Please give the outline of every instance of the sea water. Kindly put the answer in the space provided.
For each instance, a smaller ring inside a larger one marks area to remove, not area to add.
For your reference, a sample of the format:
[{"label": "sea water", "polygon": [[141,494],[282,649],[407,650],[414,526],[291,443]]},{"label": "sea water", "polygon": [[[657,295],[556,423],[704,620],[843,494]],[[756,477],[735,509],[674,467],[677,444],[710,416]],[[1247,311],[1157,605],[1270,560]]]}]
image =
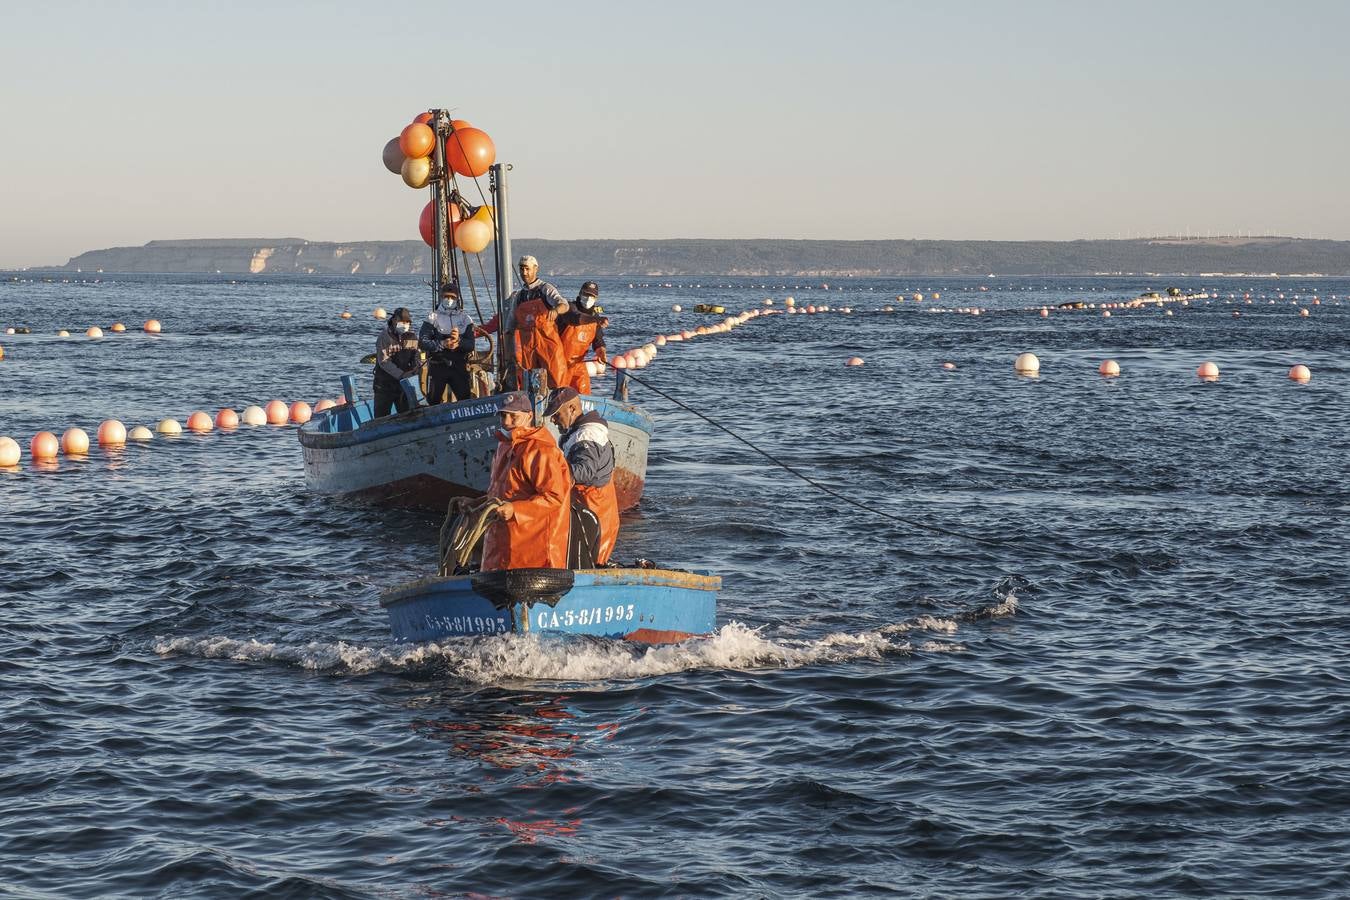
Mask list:
[{"label": "sea water", "polygon": [[[740,311],[787,299],[854,311],[760,317],[730,332],[666,346],[639,377],[760,448],[764,455],[637,383],[631,397],[655,417],[645,497],[624,519],[617,556],[722,575],[717,633],[673,647],[512,636],[402,646],[390,640],[378,592],[434,568],[438,513],[380,509],[307,492],[294,428],[258,427],[154,441],[0,474],[0,885],[17,896],[861,896],[1339,896],[1350,884],[1350,685],[1344,672],[1350,551],[1350,281],[1334,279],[1122,278],[883,279],[599,279],[612,352],[715,319],[691,311],[701,301]],[[0,327],[29,325],[32,335],[0,336],[0,432],[26,445],[35,431],[184,418],[194,410],[336,396],[344,372],[367,384],[380,307],[425,313],[430,290],[414,279],[22,275],[0,279]],[[1163,309],[1060,311],[1059,302],[1109,303],[1173,285],[1213,297]],[[1026,350],[1041,357],[1039,378],[1015,375],[1012,360]],[[130,331],[91,342],[83,329],[117,321]],[[1219,382],[1196,379],[1202,361],[1219,363]],[[1313,370],[1306,386],[1285,377],[1295,362]],[[1121,363],[1119,379],[1095,373],[1104,358]],[[148,317],[164,322],[159,337],[139,331]],[[569,297],[582,278],[554,279]]]}]

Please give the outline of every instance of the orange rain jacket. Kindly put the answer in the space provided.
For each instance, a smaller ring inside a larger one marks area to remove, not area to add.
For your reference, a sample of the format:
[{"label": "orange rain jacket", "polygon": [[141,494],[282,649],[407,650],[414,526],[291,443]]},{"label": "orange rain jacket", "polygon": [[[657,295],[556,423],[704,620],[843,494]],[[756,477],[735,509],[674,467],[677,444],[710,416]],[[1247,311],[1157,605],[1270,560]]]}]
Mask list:
[{"label": "orange rain jacket", "polygon": [[558,387],[567,384],[568,365],[561,338],[557,330],[555,320],[547,315],[550,308],[542,299],[534,298],[519,304],[515,311],[516,360],[523,386],[524,373],[531,369],[542,368],[547,370],[551,387]]},{"label": "orange rain jacket", "polygon": [[493,518],[485,534],[481,571],[523,568],[567,568],[572,480],[567,462],[551,433],[543,426],[513,429],[508,438],[498,431],[499,444],[492,466],[488,496],[513,503],[514,515],[510,522]]}]

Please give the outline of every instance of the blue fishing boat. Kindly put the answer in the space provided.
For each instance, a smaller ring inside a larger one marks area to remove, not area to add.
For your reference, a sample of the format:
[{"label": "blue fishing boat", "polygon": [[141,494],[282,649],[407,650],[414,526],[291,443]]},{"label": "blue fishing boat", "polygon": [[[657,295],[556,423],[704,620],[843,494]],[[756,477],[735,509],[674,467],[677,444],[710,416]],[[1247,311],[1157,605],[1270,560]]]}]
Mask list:
[{"label": "blue fishing boat", "polygon": [[392,635],[396,641],[425,642],[449,638],[509,634],[577,634],[657,644],[676,642],[714,632],[716,625],[716,591],[722,586],[720,577],[681,571],[650,568],[609,568],[584,570],[518,569],[458,576],[430,576],[387,590],[379,600],[389,616]]}]

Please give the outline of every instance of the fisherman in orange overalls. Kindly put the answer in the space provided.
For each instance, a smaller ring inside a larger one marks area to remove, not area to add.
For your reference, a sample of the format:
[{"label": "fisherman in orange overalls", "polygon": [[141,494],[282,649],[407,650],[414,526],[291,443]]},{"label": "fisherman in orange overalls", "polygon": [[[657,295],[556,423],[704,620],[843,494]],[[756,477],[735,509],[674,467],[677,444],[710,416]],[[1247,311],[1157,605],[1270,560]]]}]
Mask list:
[{"label": "fisherman in orange overalls", "polygon": [[615,455],[606,420],[595,411],[584,412],[578,392],[572,386],[554,390],[545,412],[560,430],[560,446],[568,464],[573,485],[573,522],[569,568],[587,568],[606,565],[613,553],[619,528],[617,497],[614,481]]},{"label": "fisherman in orange overalls", "polygon": [[587,281],[581,287],[574,306],[565,314],[559,316],[557,323],[568,365],[566,384],[581,394],[591,394],[590,377],[586,369],[586,354],[593,349],[596,361],[603,366],[607,361],[603,331],[608,325],[608,318],[601,315],[602,309],[596,305],[599,294],[598,285],[593,281]]},{"label": "fisherman in orange overalls", "polygon": [[567,357],[563,352],[562,337],[558,333],[557,318],[567,311],[567,302],[557,288],[539,277],[539,261],[532,256],[521,256],[520,261],[520,279],[523,286],[506,299],[504,322],[499,322],[495,315],[481,327],[473,329],[476,336],[501,332],[500,346],[512,349],[509,358],[516,368],[507,372],[506,382],[509,386],[525,387],[525,373],[531,369],[546,369],[550,387],[556,387],[567,380]]},{"label": "fisherman in orange overalls", "polygon": [[572,481],[567,462],[552,435],[545,426],[533,424],[533,407],[526,393],[514,392],[507,395],[499,411],[502,422],[498,435],[499,444],[493,462],[487,495],[502,502],[484,536],[481,571],[525,568],[567,568]]}]

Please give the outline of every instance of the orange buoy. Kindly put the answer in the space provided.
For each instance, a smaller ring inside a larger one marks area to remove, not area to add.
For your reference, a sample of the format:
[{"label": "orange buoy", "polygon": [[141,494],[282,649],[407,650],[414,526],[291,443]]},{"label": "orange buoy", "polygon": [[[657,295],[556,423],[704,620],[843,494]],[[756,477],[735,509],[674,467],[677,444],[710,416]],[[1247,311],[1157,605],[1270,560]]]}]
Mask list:
[{"label": "orange buoy", "polygon": [[434,114],[430,112],[424,112],[419,114],[414,118],[413,122],[422,124],[429,125],[434,117]]},{"label": "orange buoy", "polygon": [[104,336],[102,329],[97,326],[91,326],[86,331],[86,336],[92,339],[98,339]]},{"label": "orange buoy", "polygon": [[1120,372],[1119,364],[1113,360],[1106,360],[1100,363],[1098,371],[1101,375],[1109,377],[1119,376]]},{"label": "orange buoy", "polygon": [[0,360],[4,360],[4,352],[3,347],[0,347]]},{"label": "orange buoy", "polygon": [[273,425],[285,425],[289,416],[289,410],[286,404],[280,400],[272,400],[267,405],[265,409],[267,423]]},{"label": "orange buoy", "polygon": [[143,328],[144,332],[156,334],[161,333],[162,327],[160,321],[155,319],[150,319],[144,324]]},{"label": "orange buoy", "polygon": [[0,437],[0,468],[7,468],[15,466],[19,463],[22,453],[21,449],[18,443],[11,438],[7,437]]},{"label": "orange buoy", "polygon": [[309,404],[304,401],[297,401],[290,406],[288,413],[290,421],[297,424],[303,424],[309,421],[312,417],[312,410]]},{"label": "orange buoy", "polygon": [[231,408],[222,408],[217,413],[214,420],[216,427],[223,429],[233,429],[237,427],[239,423],[239,415]]},{"label": "orange buoy", "polygon": [[211,417],[203,411],[194,411],[187,419],[187,428],[194,433],[207,433],[213,430],[213,422]]},{"label": "orange buoy", "polygon": [[854,356],[847,359],[844,366],[851,367],[859,367],[864,365],[864,360],[860,357]]},{"label": "orange buoy", "polygon": [[385,144],[382,153],[382,161],[387,170],[396,175],[401,174],[401,167],[404,161],[405,157],[400,146],[400,137],[394,137]]},{"label": "orange buoy", "polygon": [[1213,380],[1218,378],[1220,373],[1218,366],[1214,363],[1210,361],[1206,361],[1199,366],[1196,371],[1197,376],[1206,380]]},{"label": "orange buoy", "polygon": [[348,311],[344,311],[340,314],[340,318],[345,319],[352,319],[352,314]]},{"label": "orange buoy", "polygon": [[175,419],[167,418],[159,421],[155,430],[162,434],[174,436],[182,434],[182,427]]},{"label": "orange buoy", "polygon": [[241,417],[244,424],[253,426],[266,424],[268,420],[267,414],[261,407],[254,405],[250,405],[243,410]]},{"label": "orange buoy", "polygon": [[1299,364],[1292,367],[1288,373],[1288,377],[1292,380],[1302,383],[1308,382],[1311,378],[1311,374],[1310,369],[1305,365]]},{"label": "orange buoy", "polygon": [[484,175],[495,161],[495,147],[489,136],[480,129],[469,127],[454,129],[446,141],[446,162],[457,174],[467,177],[476,177]]},{"label": "orange buoy", "polygon": [[81,429],[72,427],[66,430],[63,434],[61,440],[61,451],[68,456],[87,455],[90,444],[89,436]]},{"label": "orange buoy", "polygon": [[127,438],[127,430],[119,420],[112,419],[101,422],[97,434],[98,445],[110,447],[125,445]]},{"label": "orange buoy", "polygon": [[317,401],[313,408],[315,414],[327,411],[335,407],[336,405],[332,399],[324,398]]},{"label": "orange buoy", "polygon": [[52,432],[43,431],[36,434],[30,442],[30,456],[35,460],[51,460],[55,459],[60,448],[59,441]]},{"label": "orange buoy", "polygon": [[125,325],[119,322],[110,326],[110,331],[116,333],[124,333],[126,329]]},{"label": "orange buoy", "polygon": [[429,156],[435,146],[435,134],[431,127],[419,122],[413,122],[403,129],[399,138],[399,147],[404,157],[409,158],[420,158]]}]

